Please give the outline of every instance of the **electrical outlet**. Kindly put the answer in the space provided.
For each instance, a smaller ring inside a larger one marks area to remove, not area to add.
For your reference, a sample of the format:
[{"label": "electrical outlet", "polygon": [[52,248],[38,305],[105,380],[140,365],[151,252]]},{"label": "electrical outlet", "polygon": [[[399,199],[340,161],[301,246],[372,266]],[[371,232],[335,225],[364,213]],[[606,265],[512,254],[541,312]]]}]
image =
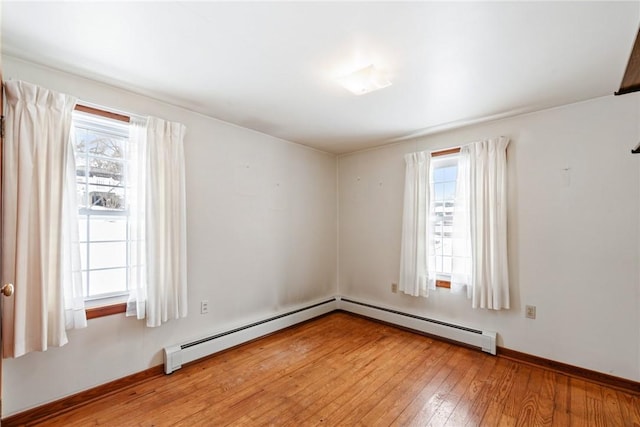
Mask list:
[{"label": "electrical outlet", "polygon": [[535,319],[536,317],[536,306],[528,305],[526,305],[525,312],[526,317],[531,319]]},{"label": "electrical outlet", "polygon": [[208,314],[209,310],[208,309],[208,300],[202,300],[201,303],[201,314]]},{"label": "electrical outlet", "polygon": [[397,293],[398,289],[398,284],[396,283],[392,283],[391,285],[391,289],[392,293]]}]

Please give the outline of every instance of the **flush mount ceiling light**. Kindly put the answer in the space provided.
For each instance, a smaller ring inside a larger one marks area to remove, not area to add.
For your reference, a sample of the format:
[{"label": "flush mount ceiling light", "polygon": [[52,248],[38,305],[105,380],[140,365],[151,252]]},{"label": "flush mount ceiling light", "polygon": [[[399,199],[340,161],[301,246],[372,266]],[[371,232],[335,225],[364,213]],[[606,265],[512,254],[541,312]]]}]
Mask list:
[{"label": "flush mount ceiling light", "polygon": [[370,65],[338,79],[338,81],[344,88],[357,95],[365,94],[391,85],[390,81],[385,73],[375,68],[374,65]]}]

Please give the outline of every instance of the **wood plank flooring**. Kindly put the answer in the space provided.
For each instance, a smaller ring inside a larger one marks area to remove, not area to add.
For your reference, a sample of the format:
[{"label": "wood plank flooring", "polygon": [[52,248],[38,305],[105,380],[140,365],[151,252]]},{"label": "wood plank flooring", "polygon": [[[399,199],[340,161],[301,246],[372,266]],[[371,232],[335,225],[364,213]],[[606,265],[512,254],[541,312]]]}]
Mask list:
[{"label": "wood plank flooring", "polygon": [[40,425],[69,426],[231,426],[246,425],[307,426],[640,426],[640,397],[570,377],[439,341],[344,313],[331,314],[219,354],[186,367],[168,376],[152,379],[46,421]]}]

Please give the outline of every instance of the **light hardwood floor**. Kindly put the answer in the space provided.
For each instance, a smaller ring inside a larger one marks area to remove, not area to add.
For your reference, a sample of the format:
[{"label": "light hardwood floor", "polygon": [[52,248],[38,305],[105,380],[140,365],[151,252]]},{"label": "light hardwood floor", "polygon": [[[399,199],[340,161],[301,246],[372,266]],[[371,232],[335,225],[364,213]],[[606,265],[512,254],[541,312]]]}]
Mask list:
[{"label": "light hardwood floor", "polygon": [[640,396],[631,394],[450,344],[351,315],[337,312],[219,354],[186,367],[171,375],[149,380],[47,421],[44,425],[77,426],[103,425],[114,426],[205,426],[250,425],[299,426],[314,425],[339,426],[470,426],[518,425],[599,426],[640,426]]}]

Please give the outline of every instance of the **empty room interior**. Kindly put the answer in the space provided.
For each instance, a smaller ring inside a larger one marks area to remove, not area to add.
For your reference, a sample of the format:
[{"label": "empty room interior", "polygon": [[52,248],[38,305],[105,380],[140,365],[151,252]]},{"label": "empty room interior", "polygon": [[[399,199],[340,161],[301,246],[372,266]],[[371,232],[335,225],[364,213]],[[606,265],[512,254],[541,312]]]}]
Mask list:
[{"label": "empty room interior", "polygon": [[1,416],[3,425],[538,425],[640,425],[640,154],[640,45],[634,50],[640,22],[639,1],[459,2],[32,2],[2,1],[1,73],[3,84],[2,219],[2,303]]}]

